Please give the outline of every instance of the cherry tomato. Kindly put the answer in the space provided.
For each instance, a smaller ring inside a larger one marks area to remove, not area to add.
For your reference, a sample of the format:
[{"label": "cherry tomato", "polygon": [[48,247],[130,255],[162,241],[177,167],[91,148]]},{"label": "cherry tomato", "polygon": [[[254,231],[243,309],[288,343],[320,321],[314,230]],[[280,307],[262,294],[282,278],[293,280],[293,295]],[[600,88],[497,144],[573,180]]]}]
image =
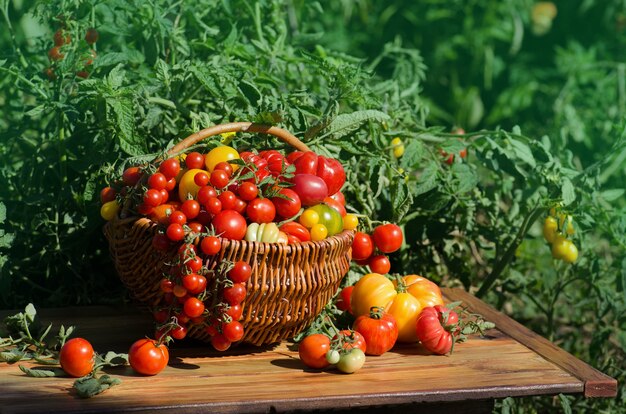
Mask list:
[{"label": "cherry tomato", "polygon": [[288,219],[296,215],[300,210],[302,205],[300,198],[297,193],[293,190],[289,188],[284,188],[279,191],[280,196],[274,197],[271,200],[274,205],[276,209],[277,215],[284,219]]},{"label": "cherry tomato", "polygon": [[111,201],[115,200],[117,194],[116,190],[109,186],[103,188],[100,192],[100,198],[101,204],[104,204]]},{"label": "cherry tomato", "polygon": [[392,151],[395,158],[399,158],[404,154],[405,148],[402,139],[398,137],[396,137],[391,140]]},{"label": "cherry tomato", "polygon": [[252,268],[247,262],[243,261],[239,261],[234,264],[233,268],[229,271],[228,275],[231,280],[235,283],[242,283],[248,281],[252,274]]},{"label": "cherry tomato", "polygon": [[201,171],[194,176],[194,183],[197,185],[202,188],[203,187],[207,186],[210,182],[210,176],[206,173],[207,172]]},{"label": "cherry tomato", "polygon": [[334,336],[332,340],[335,341],[341,339],[343,349],[346,350],[357,348],[361,349],[364,352],[366,352],[367,346],[365,339],[360,333],[354,330],[345,329],[340,331]]},{"label": "cherry tomato", "polygon": [[241,304],[245,300],[246,294],[246,288],[244,283],[236,283],[232,285],[234,286],[227,287],[223,289],[223,296],[225,301],[231,306]]},{"label": "cherry tomato", "polygon": [[185,232],[181,224],[176,223],[172,223],[167,227],[166,232],[166,234],[168,238],[172,241],[177,242],[182,240],[185,236]]},{"label": "cherry tomato", "polygon": [[318,223],[320,218],[319,214],[315,211],[311,209],[305,209],[299,218],[299,223],[303,225],[306,228],[312,228],[313,226],[314,225]]},{"label": "cherry tomato", "polygon": [[101,206],[100,213],[102,218],[108,221],[109,221],[116,217],[120,209],[120,207],[117,201],[113,200],[105,203]]},{"label": "cherry tomato", "polygon": [[188,169],[202,169],[204,166],[204,156],[198,152],[193,151],[187,154],[185,158],[185,165],[186,165]]},{"label": "cherry tomato", "polygon": [[69,375],[73,377],[82,377],[87,375],[93,370],[94,364],[94,351],[92,345],[86,340],[82,338],[74,338],[67,341],[60,350],[59,359],[62,369]]},{"label": "cherry tomato", "polygon": [[139,167],[130,167],[125,169],[122,176],[122,180],[125,186],[133,186],[137,184],[141,178],[142,173]]},{"label": "cherry tomato", "polygon": [[194,200],[188,200],[184,201],[180,208],[183,213],[187,218],[188,219],[193,219],[197,217],[200,211],[200,205],[198,201]]},{"label": "cherry tomato", "polygon": [[[211,198],[217,198],[218,194],[214,188],[210,186],[201,186],[197,193],[197,200],[203,205],[207,205],[207,204]],[[194,183],[196,177],[201,176],[207,174],[204,172],[199,172],[194,178]],[[195,184],[199,185],[198,183]]]},{"label": "cherry tomato", "polygon": [[545,239],[548,243],[553,243],[556,238],[558,234],[558,224],[557,219],[551,216],[547,216],[544,221],[543,228],[543,235]]},{"label": "cherry tomato", "polygon": [[358,217],[356,215],[352,214],[346,214],[343,218],[343,228],[346,230],[354,230],[358,227],[359,221]]},{"label": "cherry tomato", "polygon": [[368,259],[372,255],[374,248],[374,244],[371,237],[367,234],[362,232],[356,232],[353,240],[352,247],[352,258],[355,260],[363,260]]},{"label": "cherry tomato", "polygon": [[178,224],[182,225],[186,224],[187,220],[186,216],[183,212],[179,210],[174,210],[169,216],[169,223],[174,224]]},{"label": "cherry tomato", "polygon": [[226,171],[222,170],[219,170],[215,169],[210,175],[210,182],[215,188],[220,189],[225,188],[228,184],[230,179]]},{"label": "cherry tomato", "polygon": [[221,242],[219,238],[215,236],[207,236],[202,239],[201,244],[201,249],[203,253],[210,256],[216,254],[220,251],[221,247]]},{"label": "cherry tomato", "polygon": [[259,223],[269,223],[273,221],[276,215],[276,209],[272,201],[266,198],[256,198],[248,203],[246,210],[246,213],[252,222]]},{"label": "cherry tomato", "polygon": [[391,266],[389,258],[385,255],[377,255],[375,256],[371,256],[368,261],[368,265],[369,265],[372,272],[384,275],[390,272]]},{"label": "cherry tomato", "polygon": [[395,318],[391,315],[387,313],[381,308],[373,307],[370,311],[369,315],[362,315],[357,318],[353,325],[353,329],[363,335],[367,345],[366,352],[367,355],[381,355],[393,348],[398,338],[398,327]]},{"label": "cherry tomato", "polygon": [[205,310],[205,306],[203,302],[197,298],[193,297],[189,297],[185,302],[183,308],[185,314],[191,318],[195,318],[201,316]]},{"label": "cherry tomato", "polygon": [[395,224],[390,223],[382,225],[375,228],[372,235],[372,239],[376,247],[383,253],[391,253],[397,251],[401,247],[403,240],[403,236],[401,228]]},{"label": "cherry tomato", "polygon": [[235,342],[240,341],[243,337],[244,333],[244,329],[243,325],[239,322],[235,320],[222,326],[222,333],[226,339],[231,342]]},{"label": "cherry tomato", "polygon": [[324,224],[318,223],[314,225],[313,225],[310,230],[311,240],[314,241],[319,241],[323,240],[327,237],[329,232],[327,227]]},{"label": "cherry tomato", "polygon": [[552,247],[552,254],[555,259],[559,259],[564,261],[568,263],[572,263],[576,261],[578,257],[578,250],[574,243],[568,239],[560,235],[557,235],[553,242]]},{"label": "cherry tomato", "polygon": [[149,188],[144,195],[143,200],[144,204],[151,207],[156,207],[160,205],[162,201],[162,195],[160,191],[152,188]]},{"label": "cherry tomato", "polygon": [[223,170],[227,174],[229,178],[231,177],[234,171],[232,165],[227,162],[221,161],[223,162],[219,162],[215,167],[214,170]]},{"label": "cherry tomato", "polygon": [[148,186],[153,189],[160,190],[162,190],[166,188],[167,184],[167,178],[161,173],[158,172],[153,174],[148,178]]},{"label": "cherry tomato", "polygon": [[128,354],[129,363],[136,372],[143,375],[155,375],[162,371],[168,363],[169,359],[169,351],[165,344],[162,344],[152,339],[142,338],[133,343],[130,348]]},{"label": "cherry tomato", "polygon": [[240,184],[238,190],[238,194],[241,199],[245,201],[251,201],[257,197],[259,191],[257,186],[253,183],[248,182],[244,182]]},{"label": "cherry tomato", "polygon": [[225,351],[230,348],[231,344],[232,344],[223,334],[217,333],[211,337],[211,345],[218,351]]},{"label": "cherry tomato", "polygon": [[169,180],[173,178],[177,177],[180,171],[180,161],[176,158],[170,158],[165,160],[161,163],[159,167],[159,171]]},{"label": "cherry tomato", "polygon": [[245,218],[239,213],[233,210],[223,210],[217,214],[212,221],[216,234],[227,239],[238,240],[242,240],[246,233],[247,226]]},{"label": "cherry tomato", "polygon": [[59,46],[53,46],[48,52],[49,59],[53,61],[58,61],[63,59],[64,55],[61,51]]},{"label": "cherry tomato", "polygon": [[326,335],[320,334],[313,334],[305,337],[299,344],[298,348],[299,356],[303,363],[308,367],[316,369],[322,369],[330,365],[329,364],[325,357],[330,348],[330,340]]},{"label": "cherry tomato", "polygon": [[195,181],[195,175],[199,173],[204,173],[204,171],[200,169],[192,169],[185,172],[180,179],[179,184],[178,193],[180,202],[183,202],[189,199],[196,199],[200,188]]},{"label": "cherry tomato", "polygon": [[62,29],[58,29],[54,34],[53,38],[55,46],[63,46],[63,45],[71,43],[71,37],[69,33],[67,33]]}]

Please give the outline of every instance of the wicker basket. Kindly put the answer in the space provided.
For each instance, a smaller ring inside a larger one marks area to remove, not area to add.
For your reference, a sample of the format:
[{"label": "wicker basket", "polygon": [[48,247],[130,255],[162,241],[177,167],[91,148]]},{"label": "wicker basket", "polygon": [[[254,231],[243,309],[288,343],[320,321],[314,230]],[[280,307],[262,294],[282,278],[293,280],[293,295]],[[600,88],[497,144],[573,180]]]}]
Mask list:
[{"label": "wicker basket", "polygon": [[[264,243],[222,239],[221,251],[206,263],[210,270],[224,260],[234,261],[245,260],[252,266],[252,276],[247,283],[247,295],[243,305],[242,323],[245,327],[244,342],[256,345],[271,344],[291,337],[304,329],[321,311],[336,292],[341,280],[348,270],[351,257],[352,231],[346,231],[321,241],[292,244]],[[113,219],[105,225],[104,232],[109,242],[110,252],[120,278],[136,300],[145,305],[158,306],[161,300],[160,283],[168,263],[176,253],[175,247],[168,252],[159,252],[152,248],[152,240],[158,225],[144,217],[125,217],[122,213],[120,218]],[[243,122],[213,126],[188,137],[170,150],[170,154],[179,153],[204,138],[227,132],[247,131],[271,134],[300,150],[309,150],[306,146],[290,133],[280,128]],[[209,340],[209,336],[201,326],[191,328],[188,335],[196,339]]]}]

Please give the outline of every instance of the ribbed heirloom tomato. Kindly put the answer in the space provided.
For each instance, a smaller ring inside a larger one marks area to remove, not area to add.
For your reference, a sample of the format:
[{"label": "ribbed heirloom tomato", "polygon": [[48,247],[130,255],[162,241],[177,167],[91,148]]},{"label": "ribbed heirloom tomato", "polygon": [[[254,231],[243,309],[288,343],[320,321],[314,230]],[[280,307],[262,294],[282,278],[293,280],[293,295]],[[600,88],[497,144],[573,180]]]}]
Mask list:
[{"label": "ribbed heirloom tomato", "polygon": [[372,307],[382,307],[396,319],[399,333],[398,342],[416,342],[417,338],[414,327],[419,314],[424,307],[444,304],[439,287],[434,283],[418,275],[410,275],[402,277],[399,286],[384,276],[376,273],[371,273],[364,276],[356,283],[351,296],[351,304],[354,316],[368,315]]},{"label": "ribbed heirloom tomato", "polygon": [[449,310],[443,306],[437,305],[438,306],[424,308],[420,314],[416,322],[416,332],[418,338],[424,347],[431,352],[442,355],[449,353],[451,351],[454,341],[453,333],[455,335],[457,328],[456,324],[459,322],[458,313]]},{"label": "ribbed heirloom tomato", "polygon": [[395,344],[398,337],[398,328],[394,317],[386,312],[381,308],[373,307],[370,311],[369,315],[362,315],[357,318],[353,325],[353,329],[361,334],[364,338],[367,345],[365,355],[381,355],[390,350]]}]

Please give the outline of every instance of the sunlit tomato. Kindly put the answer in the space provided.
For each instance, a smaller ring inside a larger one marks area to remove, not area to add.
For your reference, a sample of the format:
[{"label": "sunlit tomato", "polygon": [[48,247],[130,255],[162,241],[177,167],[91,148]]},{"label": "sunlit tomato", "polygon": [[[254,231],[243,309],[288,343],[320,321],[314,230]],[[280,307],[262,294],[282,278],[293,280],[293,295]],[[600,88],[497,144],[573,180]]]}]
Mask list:
[{"label": "sunlit tomato", "polygon": [[93,370],[94,364],[94,351],[92,345],[86,340],[82,338],[74,338],[67,341],[60,350],[59,357],[59,361],[62,368],[67,374],[73,377],[82,377],[88,374]]},{"label": "sunlit tomato", "polygon": [[195,175],[204,171],[200,169],[191,169],[184,173],[181,178],[179,182],[179,187],[178,191],[179,199],[182,203],[186,200],[191,198],[196,199],[197,195],[200,188],[195,182]]},{"label": "sunlit tomato", "polygon": [[368,260],[368,264],[370,268],[373,273],[385,274],[389,273],[391,268],[391,264],[389,258],[385,255],[377,255],[371,256]]},{"label": "sunlit tomato", "polygon": [[227,287],[223,289],[223,297],[226,302],[231,306],[238,305],[242,303],[245,299],[247,291],[244,283],[235,283],[231,286]]},{"label": "sunlit tomato", "polygon": [[385,308],[395,297],[397,293],[393,283],[384,276],[376,273],[371,273],[362,277],[354,286],[351,297],[351,306],[355,316],[368,315],[371,307],[380,307]]},{"label": "sunlit tomato", "polygon": [[316,175],[317,171],[318,155],[312,151],[308,151],[303,153],[292,153],[287,157],[288,161],[292,162],[295,168],[295,174],[307,174]]},{"label": "sunlit tomato", "polygon": [[276,209],[274,205],[270,199],[264,198],[256,198],[248,203],[246,210],[246,213],[252,222],[261,223],[269,223],[273,221],[276,215]]},{"label": "sunlit tomato", "polygon": [[187,200],[182,203],[182,204],[180,208],[187,218],[188,219],[193,219],[197,217],[200,211],[200,205],[198,201],[194,200]]},{"label": "sunlit tomato", "polygon": [[201,187],[203,187],[207,186],[210,182],[210,175],[205,172],[199,172],[194,176],[194,180],[195,184]]},{"label": "sunlit tomato", "polygon": [[558,234],[554,240],[552,246],[552,254],[554,258],[562,260],[568,263],[572,263],[576,261],[578,257],[578,250],[574,243],[568,239]]},{"label": "sunlit tomato", "polygon": [[321,178],[311,174],[296,174],[293,179],[294,186],[292,188],[299,196],[303,206],[312,206],[321,203],[328,194],[328,188],[326,183]]},{"label": "sunlit tomato", "polygon": [[215,187],[216,189],[220,189],[225,188],[228,184],[230,179],[226,171],[220,170],[215,169],[210,175],[210,181],[211,185]]},{"label": "sunlit tomato", "polygon": [[[211,198],[217,198],[218,195],[216,191],[213,187],[209,186],[203,186],[198,190],[197,195],[197,200],[203,205],[207,205],[207,204]],[[195,176],[197,177],[202,174],[202,175],[206,175],[202,173],[199,173]],[[196,184],[198,184],[197,181]],[[195,183],[195,178],[194,181]]]},{"label": "sunlit tomato", "polygon": [[172,212],[169,217],[169,223],[172,224],[178,224],[182,225],[186,224],[187,220],[187,218],[185,214],[181,211],[179,210],[175,210],[177,211]]},{"label": "sunlit tomato", "polygon": [[202,239],[201,244],[201,249],[203,253],[210,256],[216,254],[220,251],[221,247],[221,242],[219,238],[215,236],[207,236]]},{"label": "sunlit tomato", "polygon": [[298,348],[299,357],[306,366],[315,369],[322,369],[330,365],[329,364],[325,357],[330,348],[330,339],[326,335],[320,334],[313,334],[307,336],[299,343]]},{"label": "sunlit tomato", "polygon": [[237,196],[232,191],[226,190],[228,191],[223,191],[218,197],[221,203],[221,208],[225,210],[234,210],[237,198]]},{"label": "sunlit tomato", "polygon": [[326,183],[329,195],[340,191],[346,179],[345,171],[341,163],[337,159],[320,156],[318,158],[316,175],[322,179]]},{"label": "sunlit tomato", "polygon": [[[229,146],[218,146],[210,151],[205,157],[205,164],[207,171],[212,172],[215,168],[215,166],[221,162],[226,162],[240,158],[237,150]],[[234,172],[240,167],[235,164],[231,164]]]},{"label": "sunlit tomato", "polygon": [[319,204],[309,208],[311,210],[317,212],[319,216],[319,220],[317,224],[322,224],[327,228],[328,232],[328,236],[332,236],[339,233],[343,230],[343,220],[340,214],[334,209],[325,204]]},{"label": "sunlit tomato", "polygon": [[204,303],[196,297],[191,297],[186,300],[184,304],[183,309],[186,315],[192,318],[198,317],[204,313],[205,307]]},{"label": "sunlit tomato", "polygon": [[160,191],[152,188],[149,188],[144,195],[143,200],[144,204],[150,207],[155,207],[161,204],[162,200],[162,195]]},{"label": "sunlit tomato", "polygon": [[301,207],[301,202],[300,198],[297,193],[293,190],[289,188],[282,188],[279,192],[279,196],[271,198],[271,200],[274,205],[276,209],[276,213],[283,219],[288,219],[296,215],[300,211]]},{"label": "sunlit tomato", "polygon": [[353,239],[352,248],[352,258],[355,260],[363,260],[368,259],[372,255],[374,248],[374,244],[371,238],[368,234],[361,232],[356,232]]},{"label": "sunlit tomato", "polygon": [[325,239],[328,235],[328,230],[327,228],[324,224],[318,223],[314,225],[313,225],[310,230],[311,238],[312,241],[320,241]]},{"label": "sunlit tomato", "polygon": [[239,261],[234,264],[233,268],[229,271],[228,276],[234,283],[240,283],[247,282],[250,278],[252,274],[252,269],[249,263],[243,261]]},{"label": "sunlit tomato", "polygon": [[244,182],[240,184],[238,190],[238,194],[241,199],[245,201],[251,201],[257,197],[259,191],[257,186],[253,183],[248,182]]},{"label": "sunlit tomato", "polygon": [[142,338],[132,344],[128,352],[129,363],[131,366],[137,373],[145,375],[155,375],[162,371],[168,363],[169,359],[169,352],[166,346],[152,339]]},{"label": "sunlit tomato", "polygon": [[165,160],[161,163],[159,167],[159,171],[169,180],[173,178],[177,177],[181,170],[180,167],[180,161],[176,158],[170,158]]},{"label": "sunlit tomato", "polygon": [[454,340],[453,334],[457,329],[456,325],[459,320],[458,316],[455,311],[451,311],[440,305],[432,307],[427,307],[422,310],[416,322],[416,335],[424,348],[436,354],[444,355],[451,351]]},{"label": "sunlit tomato", "polygon": [[401,228],[397,225],[392,223],[388,223],[376,227],[372,234],[372,239],[376,247],[379,250],[384,253],[391,253],[396,251],[401,247],[403,240],[403,236]]},{"label": "sunlit tomato", "polygon": [[162,190],[166,188],[167,184],[167,179],[162,173],[158,172],[155,173],[150,175],[147,182],[149,187],[153,189],[160,190]]},{"label": "sunlit tomato", "polygon": [[329,196],[331,198],[335,200],[344,206],[346,205],[346,201],[344,195],[341,191],[339,191]]},{"label": "sunlit tomato", "polygon": [[188,153],[185,159],[185,163],[188,169],[202,169],[204,166],[204,156],[200,153],[195,151],[193,152]]},{"label": "sunlit tomato", "polygon": [[233,210],[223,210],[217,214],[212,221],[216,234],[227,239],[238,240],[242,240],[246,233],[247,226],[245,218],[240,214]]},{"label": "sunlit tomato", "polygon": [[371,308],[369,315],[362,315],[357,318],[353,325],[353,329],[361,334],[364,338],[367,345],[366,352],[367,355],[381,355],[390,350],[395,344],[398,337],[398,327],[395,319],[392,315],[387,313],[381,308]]},{"label": "sunlit tomato", "polygon": [[299,223],[303,225],[304,227],[309,228],[318,223],[320,218],[318,213],[315,211],[311,209],[305,209],[299,218]]},{"label": "sunlit tomato", "polygon": [[305,242],[311,240],[311,236],[309,232],[306,227],[299,223],[294,221],[288,222],[280,226],[280,230],[284,232],[289,235],[297,237],[300,242]]},{"label": "sunlit tomato", "polygon": [[343,226],[345,230],[354,230],[358,227],[359,221],[358,217],[354,214],[346,214],[343,218]]},{"label": "sunlit tomato", "polygon": [[169,224],[166,230],[166,234],[167,236],[170,240],[175,242],[183,240],[185,235],[185,231],[181,224],[176,223],[173,223]]}]

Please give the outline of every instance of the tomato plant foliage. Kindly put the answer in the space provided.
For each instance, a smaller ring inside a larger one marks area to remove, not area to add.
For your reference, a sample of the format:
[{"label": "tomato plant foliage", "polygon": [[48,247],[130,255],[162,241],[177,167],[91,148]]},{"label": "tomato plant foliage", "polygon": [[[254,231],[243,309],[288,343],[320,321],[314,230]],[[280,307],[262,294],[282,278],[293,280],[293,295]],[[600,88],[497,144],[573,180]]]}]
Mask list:
[{"label": "tomato plant foliage", "polygon": [[[390,254],[391,272],[423,274],[444,285],[462,285],[624,383],[624,357],[614,344],[625,348],[626,239],[624,86],[624,36],[626,12],[622,1],[556,1],[558,13],[549,27],[538,28],[531,15],[534,3],[526,0],[457,2],[393,0],[388,2],[362,1],[225,1],[167,2],[64,0],[11,2],[0,1],[3,29],[0,33],[0,249],[0,308],[15,308],[30,300],[39,305],[120,301],[123,293],[115,277],[101,229],[98,190],[109,184],[110,177],[151,158],[194,131],[222,122],[247,120],[278,125],[292,131],[320,155],[340,159],[348,177],[343,190],[349,213],[360,213],[373,220],[398,222],[406,236],[402,249]],[[571,237],[580,252],[574,265],[553,261],[540,229],[549,209],[558,202],[574,220],[576,231]],[[232,144],[238,149],[278,148],[284,145],[264,136],[237,134]],[[59,29],[71,40],[56,49],[55,60],[48,58]],[[351,285],[365,272],[361,266],[353,266],[345,282]],[[561,404],[620,404],[606,401],[572,401],[564,397]],[[362,219],[359,230],[370,233],[376,225]],[[218,143],[214,140],[197,149],[205,154]],[[505,410],[517,407],[508,399],[500,404]],[[405,152],[393,152],[398,137]]]}]

